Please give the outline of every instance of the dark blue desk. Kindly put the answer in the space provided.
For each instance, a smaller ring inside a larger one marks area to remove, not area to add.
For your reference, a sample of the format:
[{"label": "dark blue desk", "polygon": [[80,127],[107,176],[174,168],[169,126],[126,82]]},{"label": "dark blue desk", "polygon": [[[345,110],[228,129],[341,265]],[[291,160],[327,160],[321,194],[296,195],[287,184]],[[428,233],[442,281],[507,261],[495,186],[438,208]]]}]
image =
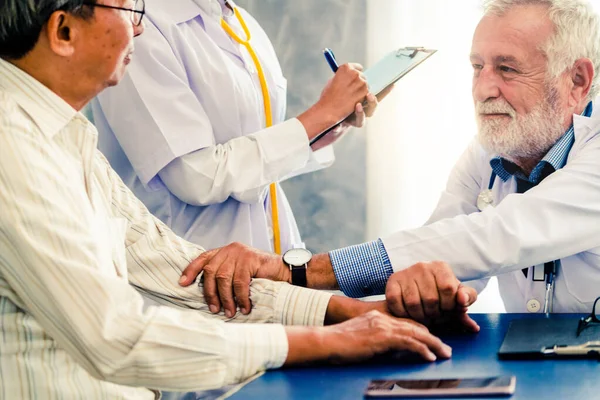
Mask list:
[{"label": "dark blue desk", "polygon": [[452,359],[429,364],[362,365],[335,367],[292,368],[268,372],[243,388],[231,398],[236,399],[362,399],[364,391],[370,379],[480,377],[498,375],[515,375],[517,379],[516,393],[509,399],[532,399],[536,400],[549,399],[565,400],[578,399],[600,399],[600,363],[595,360],[546,360],[524,361],[500,361],[497,357],[497,352],[502,342],[510,320],[530,315],[508,314],[472,314],[481,327],[481,332],[477,335],[445,337],[444,341],[454,349]]}]

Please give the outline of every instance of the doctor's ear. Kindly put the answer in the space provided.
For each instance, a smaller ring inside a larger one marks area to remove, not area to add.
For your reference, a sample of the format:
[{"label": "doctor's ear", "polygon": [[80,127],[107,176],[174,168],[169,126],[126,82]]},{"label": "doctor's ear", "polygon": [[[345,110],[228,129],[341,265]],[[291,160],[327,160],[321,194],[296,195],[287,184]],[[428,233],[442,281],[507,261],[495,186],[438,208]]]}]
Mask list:
[{"label": "doctor's ear", "polygon": [[583,58],[576,61],[570,71],[570,78],[572,85],[569,101],[569,105],[576,107],[579,105],[585,106],[585,101],[588,95],[592,85],[592,81],[595,73],[593,64],[591,60],[586,58]]}]

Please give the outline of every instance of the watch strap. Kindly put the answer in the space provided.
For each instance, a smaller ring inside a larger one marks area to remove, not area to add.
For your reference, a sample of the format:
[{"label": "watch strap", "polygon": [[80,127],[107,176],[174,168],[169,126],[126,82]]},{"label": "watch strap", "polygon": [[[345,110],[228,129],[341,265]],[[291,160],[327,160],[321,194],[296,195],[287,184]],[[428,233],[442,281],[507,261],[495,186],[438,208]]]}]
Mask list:
[{"label": "watch strap", "polygon": [[307,287],[307,264],[300,266],[290,266],[291,274],[291,279],[292,285],[304,287]]}]

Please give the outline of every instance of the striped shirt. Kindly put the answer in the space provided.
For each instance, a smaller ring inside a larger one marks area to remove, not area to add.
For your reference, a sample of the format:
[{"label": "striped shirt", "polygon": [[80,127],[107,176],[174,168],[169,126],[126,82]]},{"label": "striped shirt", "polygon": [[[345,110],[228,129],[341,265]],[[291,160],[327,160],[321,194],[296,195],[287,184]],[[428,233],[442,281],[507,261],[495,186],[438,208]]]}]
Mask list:
[{"label": "striped shirt", "polygon": [[[204,250],[179,238],[148,212],[123,183],[96,149],[97,133],[93,125],[49,89],[13,65],[0,60],[0,398],[15,399],[153,399],[161,390],[191,391],[217,387],[240,381],[262,370],[281,366],[287,356],[288,344],[283,324],[321,325],[331,295],[271,281],[254,280],[251,286],[253,310],[249,316],[236,315],[234,323],[224,323],[224,316],[211,314],[197,286],[182,288],[177,283],[181,271]],[[141,293],[170,306],[151,306],[144,309]]]}]

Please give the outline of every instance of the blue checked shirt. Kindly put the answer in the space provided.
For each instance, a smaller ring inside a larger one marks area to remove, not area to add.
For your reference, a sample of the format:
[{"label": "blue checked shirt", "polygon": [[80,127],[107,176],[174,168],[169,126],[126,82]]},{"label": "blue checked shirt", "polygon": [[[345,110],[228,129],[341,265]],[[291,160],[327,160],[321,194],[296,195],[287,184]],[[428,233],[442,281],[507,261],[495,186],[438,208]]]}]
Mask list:
[{"label": "blue checked shirt", "polygon": [[495,175],[505,182],[514,176],[517,180],[517,192],[522,193],[541,182],[545,178],[565,165],[569,153],[574,141],[574,129],[572,125],[567,132],[560,138],[540,162],[534,168],[528,177],[523,172],[516,164],[499,156],[496,156],[490,160],[490,164]]},{"label": "blue checked shirt", "polygon": [[386,282],[393,272],[390,260],[381,239],[332,251],[329,254],[336,279],[341,289],[347,296],[354,297],[362,297],[385,293]]},{"label": "blue checked shirt", "polygon": [[[362,297],[379,294],[384,294],[386,282],[393,273],[393,269],[387,252],[381,239],[336,250],[329,253],[334,273],[340,288],[349,297]],[[517,180],[517,186],[518,192],[523,192],[536,185],[552,173],[564,166],[575,139],[573,125],[567,131],[555,144],[534,168],[528,178],[514,163],[497,156],[491,159],[490,164],[496,176],[505,181],[514,176]],[[582,115],[589,117],[592,112],[592,103],[590,102]]]},{"label": "blue checked shirt", "polygon": [[[534,168],[528,178],[517,165],[499,156],[494,157],[490,160],[490,164],[494,173],[506,183],[513,175],[517,180],[517,192],[522,193],[541,182],[545,178],[565,165],[570,151],[575,140],[573,124],[567,131],[555,144],[548,152],[545,156]],[[583,115],[590,118],[592,111],[592,101],[587,106]]]}]

